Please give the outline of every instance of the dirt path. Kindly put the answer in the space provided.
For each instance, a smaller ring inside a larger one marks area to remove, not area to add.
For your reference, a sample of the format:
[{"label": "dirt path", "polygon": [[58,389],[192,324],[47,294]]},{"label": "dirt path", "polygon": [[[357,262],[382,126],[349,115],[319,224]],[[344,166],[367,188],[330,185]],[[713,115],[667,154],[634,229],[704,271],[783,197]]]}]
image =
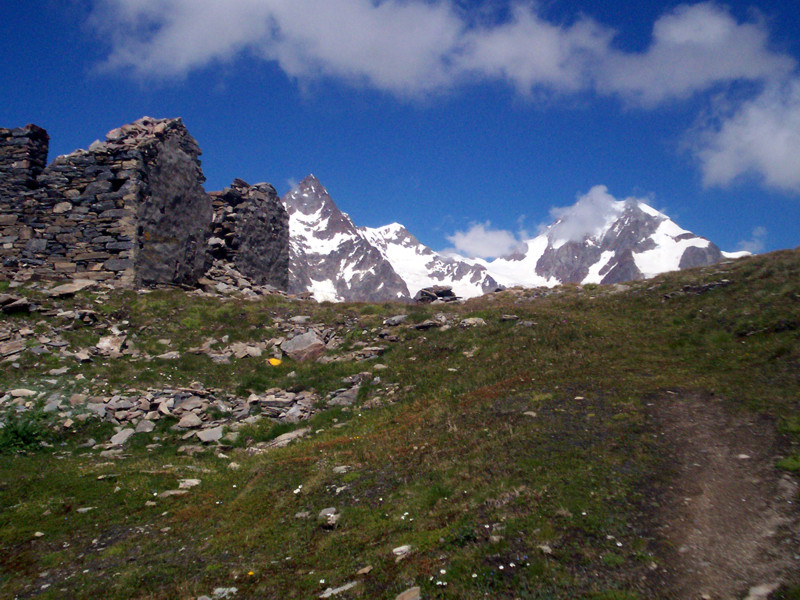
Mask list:
[{"label": "dirt path", "polygon": [[655,423],[663,438],[666,457],[676,468],[676,477],[660,492],[657,534],[663,541],[661,555],[666,564],[657,574],[660,597],[681,600],[765,599],[783,583],[800,583],[800,512],[797,481],[773,467],[780,456],[779,443],[774,424],[765,418],[728,411],[721,402],[711,399],[667,397],[652,404]]}]

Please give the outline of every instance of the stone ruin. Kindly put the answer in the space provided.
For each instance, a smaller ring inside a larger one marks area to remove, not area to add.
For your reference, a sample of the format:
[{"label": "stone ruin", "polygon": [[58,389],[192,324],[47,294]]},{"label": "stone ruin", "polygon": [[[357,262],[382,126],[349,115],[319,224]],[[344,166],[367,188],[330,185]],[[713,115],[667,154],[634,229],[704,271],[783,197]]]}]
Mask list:
[{"label": "stone ruin", "polygon": [[58,157],[46,167],[49,139],[45,130],[35,125],[12,129],[0,128],[0,274],[3,278],[86,279],[108,282],[116,286],[197,285],[213,265],[218,273],[234,271],[256,286],[285,290],[288,286],[288,216],[272,186],[263,183],[252,187],[240,180],[222,192],[207,194],[202,185],[205,180],[199,160],[201,150],[180,119],[143,118],[108,133],[105,141],[94,141],[89,148]]}]

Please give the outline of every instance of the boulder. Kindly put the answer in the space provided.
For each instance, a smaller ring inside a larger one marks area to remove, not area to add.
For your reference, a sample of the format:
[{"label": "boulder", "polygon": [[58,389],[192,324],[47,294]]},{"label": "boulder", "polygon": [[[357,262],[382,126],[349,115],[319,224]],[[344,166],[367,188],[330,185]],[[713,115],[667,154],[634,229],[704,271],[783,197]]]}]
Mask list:
[{"label": "boulder", "polygon": [[458,298],[449,286],[432,286],[430,287],[421,289],[414,297],[414,300],[419,303],[431,303],[435,301],[450,302],[458,300]]},{"label": "boulder", "polygon": [[325,343],[313,331],[309,331],[284,342],[280,347],[283,352],[294,360],[300,362],[317,359],[323,353],[326,348]]}]

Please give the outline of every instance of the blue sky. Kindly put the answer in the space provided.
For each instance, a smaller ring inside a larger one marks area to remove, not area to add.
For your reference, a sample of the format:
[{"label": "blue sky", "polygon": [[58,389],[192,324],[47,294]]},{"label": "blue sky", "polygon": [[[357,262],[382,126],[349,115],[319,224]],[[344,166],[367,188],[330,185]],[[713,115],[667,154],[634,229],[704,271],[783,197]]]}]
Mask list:
[{"label": "blue sky", "polygon": [[620,0],[484,0],[5,0],[0,10],[5,29],[0,44],[0,126],[42,125],[51,135],[51,158],[88,145],[113,128],[143,116],[182,118],[201,146],[208,190],[221,189],[237,176],[251,183],[269,180],[281,194],[312,171],[358,225],[377,226],[399,220],[434,250],[456,246],[462,254],[501,254],[505,246],[550,222],[554,208],[570,205],[596,185],[605,185],[615,198],[640,197],[724,249],[772,250],[800,245],[800,4],[783,0],[716,2],[624,2]]}]

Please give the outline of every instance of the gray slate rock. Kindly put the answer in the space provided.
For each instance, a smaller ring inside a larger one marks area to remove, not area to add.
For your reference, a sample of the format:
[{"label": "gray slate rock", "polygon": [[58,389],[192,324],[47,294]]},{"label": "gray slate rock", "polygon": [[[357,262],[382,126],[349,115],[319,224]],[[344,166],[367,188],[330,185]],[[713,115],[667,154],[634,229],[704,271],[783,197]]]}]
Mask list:
[{"label": "gray slate rock", "polygon": [[177,427],[184,428],[196,428],[202,426],[202,420],[198,416],[193,413],[186,413],[180,420],[177,425]]},{"label": "gray slate rock", "polygon": [[213,428],[204,430],[198,431],[197,436],[201,441],[206,443],[215,442],[222,438],[223,430],[223,426],[218,426]]},{"label": "gray slate rock", "polygon": [[152,432],[155,428],[155,423],[149,420],[144,419],[138,423],[135,429],[136,433],[148,433]]},{"label": "gray slate rock", "polygon": [[125,428],[127,429],[123,429],[117,433],[111,438],[110,443],[115,446],[120,446],[126,443],[130,437],[136,433],[134,429],[130,428]]},{"label": "gray slate rock", "polygon": [[317,359],[323,353],[326,347],[324,343],[312,330],[284,342],[280,347],[283,352],[294,360],[300,362]]}]

